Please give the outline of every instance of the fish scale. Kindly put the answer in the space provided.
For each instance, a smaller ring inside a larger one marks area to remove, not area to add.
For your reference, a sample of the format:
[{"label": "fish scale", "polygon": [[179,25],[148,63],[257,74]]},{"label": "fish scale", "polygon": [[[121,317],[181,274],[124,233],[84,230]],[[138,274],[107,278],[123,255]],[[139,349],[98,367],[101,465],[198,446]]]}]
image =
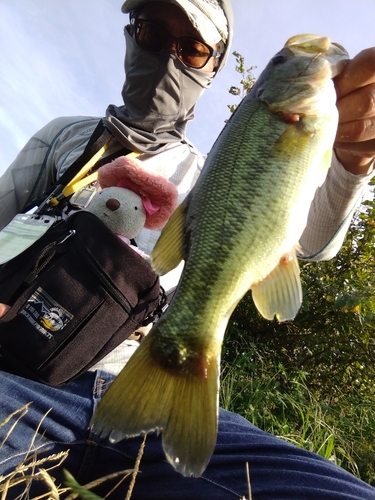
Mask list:
[{"label": "fish scale", "polygon": [[[282,218],[282,212],[272,205],[279,205],[277,201],[286,181],[290,176],[291,167],[286,161],[284,165],[279,162],[271,168],[259,155],[259,146],[243,151],[236,147],[238,141],[234,140],[230,148],[233,152],[226,156],[226,167],[224,175],[216,176],[214,168],[199,184],[200,191],[211,193],[213,196],[201,197],[198,189],[194,199],[189,202],[189,209],[187,213],[188,229],[194,231],[195,240],[191,242],[189,261],[193,267],[200,268],[203,252],[195,252],[195,247],[200,247],[202,240],[208,242],[207,249],[218,247],[217,251],[228,249],[228,255],[217,255],[220,262],[229,257],[237,268],[236,260],[243,255],[243,266],[254,266],[243,252],[248,250],[264,263],[264,253],[266,253],[264,229],[266,227],[271,240],[271,245],[274,246],[275,230],[269,233]],[[235,128],[246,129],[247,135],[244,140],[250,141],[253,128],[264,133],[272,122],[276,139],[287,129],[287,124],[279,119],[275,127],[273,116],[261,102],[250,101],[250,107],[258,109],[256,124],[245,121],[248,110],[244,107],[239,109]],[[284,195],[289,201],[289,205],[293,206],[293,189],[300,181],[294,171],[293,182],[289,182],[289,194],[284,188]],[[212,225],[212,212],[217,219],[223,213],[223,223]],[[236,132],[229,127],[225,130],[227,137],[236,137]],[[256,217],[260,212],[268,210],[268,219]],[[221,149],[225,151],[227,142],[220,142]],[[219,191],[218,186],[224,186],[223,193]],[[201,213],[199,218],[195,217],[196,211]],[[262,183],[258,183],[258,177],[262,177]],[[227,197],[226,203],[220,194]],[[243,231],[245,238],[240,237]],[[281,237],[278,230],[276,236]],[[243,200],[240,205],[237,200]]]},{"label": "fish scale", "polygon": [[314,35],[298,35],[288,40],[282,50],[272,59],[260,76],[255,86],[234,113],[213,146],[197,183],[169,220],[152,252],[151,261],[156,272],[163,275],[185,260],[185,266],[175,295],[167,311],[155,325],[100,402],[93,420],[96,431],[115,440],[137,435],[154,430],[162,432],[162,443],[166,457],[176,470],[186,476],[200,476],[205,469],[214,450],[217,432],[218,399],[221,345],[230,314],[249,288],[258,311],[267,319],[293,319],[301,306],[302,296],[297,256],[298,242],[305,225],[310,204],[316,189],[324,180],[330,163],[338,116],[332,79],[339,72],[348,56],[344,49],[332,44],[328,38]]}]

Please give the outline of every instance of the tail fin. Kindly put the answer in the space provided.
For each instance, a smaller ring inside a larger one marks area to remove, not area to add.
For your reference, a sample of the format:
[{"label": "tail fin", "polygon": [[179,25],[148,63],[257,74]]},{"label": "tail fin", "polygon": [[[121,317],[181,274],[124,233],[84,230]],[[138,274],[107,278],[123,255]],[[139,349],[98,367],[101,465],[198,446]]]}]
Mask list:
[{"label": "tail fin", "polygon": [[215,447],[217,430],[219,359],[211,360],[205,378],[183,372],[178,373],[167,370],[152,358],[150,350],[153,335],[150,333],[115,380],[99,404],[93,419],[95,431],[103,435],[110,435],[110,439],[116,441],[148,432],[152,430],[161,430],[163,448],[167,458],[177,471],[186,476],[200,476],[206,468]]}]

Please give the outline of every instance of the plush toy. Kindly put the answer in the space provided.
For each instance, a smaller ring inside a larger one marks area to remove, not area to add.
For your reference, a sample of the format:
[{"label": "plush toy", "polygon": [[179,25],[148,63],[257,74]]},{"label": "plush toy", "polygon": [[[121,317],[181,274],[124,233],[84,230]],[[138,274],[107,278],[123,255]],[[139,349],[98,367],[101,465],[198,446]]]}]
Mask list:
[{"label": "plush toy", "polygon": [[112,162],[101,167],[98,171],[98,183],[101,189],[97,192],[86,209],[97,216],[103,222],[117,235],[128,244],[144,227],[150,229],[158,229],[165,225],[177,205],[178,192],[173,183],[161,176],[147,171],[138,159],[130,157],[120,157]]}]

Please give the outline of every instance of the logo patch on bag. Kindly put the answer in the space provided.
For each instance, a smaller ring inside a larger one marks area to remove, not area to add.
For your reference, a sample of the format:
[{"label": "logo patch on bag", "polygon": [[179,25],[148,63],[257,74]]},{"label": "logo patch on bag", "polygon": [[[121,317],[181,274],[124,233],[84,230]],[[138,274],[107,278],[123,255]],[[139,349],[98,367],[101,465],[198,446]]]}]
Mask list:
[{"label": "logo patch on bag", "polygon": [[19,312],[19,314],[23,315],[27,320],[37,331],[48,339],[53,339],[54,333],[63,329],[74,316],[71,314],[62,307],[46,292],[40,287],[29,297],[29,298],[25,304]]}]

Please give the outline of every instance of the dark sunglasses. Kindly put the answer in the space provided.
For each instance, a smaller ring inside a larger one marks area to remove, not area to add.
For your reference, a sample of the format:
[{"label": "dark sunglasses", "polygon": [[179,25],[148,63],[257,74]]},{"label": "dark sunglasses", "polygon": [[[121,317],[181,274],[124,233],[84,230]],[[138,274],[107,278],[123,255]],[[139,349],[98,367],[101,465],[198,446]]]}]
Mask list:
[{"label": "dark sunglasses", "polygon": [[151,52],[158,53],[170,48],[173,43],[176,49],[176,55],[185,65],[196,69],[200,69],[205,66],[211,57],[220,57],[221,53],[215,50],[204,42],[188,37],[183,37],[177,38],[171,35],[166,29],[155,23],[139,18],[138,19],[132,18],[130,21],[134,28],[134,37],[136,42],[141,48]]}]

